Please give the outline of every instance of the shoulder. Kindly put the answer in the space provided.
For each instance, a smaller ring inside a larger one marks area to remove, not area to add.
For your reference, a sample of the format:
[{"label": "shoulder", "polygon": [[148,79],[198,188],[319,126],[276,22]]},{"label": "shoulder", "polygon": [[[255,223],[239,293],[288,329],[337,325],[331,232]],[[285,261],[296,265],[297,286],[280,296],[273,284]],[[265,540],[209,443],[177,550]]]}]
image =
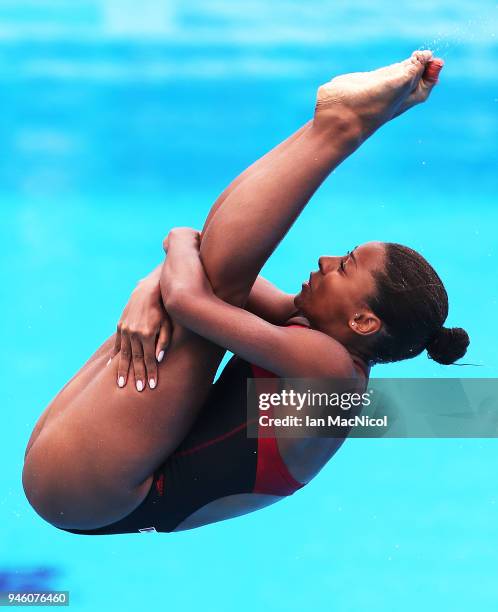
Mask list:
[{"label": "shoulder", "polygon": [[358,374],[351,356],[345,347],[335,339],[322,332],[293,323],[282,328],[290,341],[297,350],[299,357],[295,364],[297,372],[291,375],[295,376],[357,378]]}]

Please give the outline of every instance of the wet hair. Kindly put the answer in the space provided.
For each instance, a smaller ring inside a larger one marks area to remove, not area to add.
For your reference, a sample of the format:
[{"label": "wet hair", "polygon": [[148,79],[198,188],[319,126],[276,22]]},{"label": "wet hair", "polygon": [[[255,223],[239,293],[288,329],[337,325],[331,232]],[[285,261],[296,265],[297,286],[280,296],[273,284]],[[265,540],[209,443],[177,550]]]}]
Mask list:
[{"label": "wet hair", "polygon": [[448,297],[441,279],[432,267],[419,253],[408,247],[395,243],[384,243],[385,251],[385,263],[383,271],[372,272],[376,285],[376,292],[367,299],[368,307],[382,320],[382,328],[375,336],[369,350],[371,363],[387,363],[415,357],[426,348],[429,358],[441,364],[449,365],[464,356],[469,344],[469,336],[463,328],[447,328],[443,326],[448,314]]}]

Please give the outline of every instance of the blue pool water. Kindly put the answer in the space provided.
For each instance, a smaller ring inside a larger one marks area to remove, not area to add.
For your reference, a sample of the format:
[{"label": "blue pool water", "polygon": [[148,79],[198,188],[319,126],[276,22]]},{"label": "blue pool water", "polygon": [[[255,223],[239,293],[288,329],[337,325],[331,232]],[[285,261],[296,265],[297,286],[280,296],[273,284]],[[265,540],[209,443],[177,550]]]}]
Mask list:
[{"label": "blue pool water", "polygon": [[74,610],[339,610],[495,610],[498,599],[498,445],[496,440],[350,440],[311,485],[286,501],[252,515],[187,533],[82,538],[58,531],[39,519],[25,500],[20,481],[24,448],[37,417],[53,396],[112,331],[134,283],[162,260],[161,240],[169,228],[178,224],[199,227],[218,193],[242,169],[310,117],[316,86],[341,72],[370,69],[403,58],[415,48],[430,45],[448,62],[431,101],[388,125],[331,176],[263,271],[286,291],[297,291],[322,253],[340,253],[369,239],[403,242],[421,251],[441,274],[451,299],[448,324],[466,327],[473,341],[465,360],[481,367],[445,368],[422,357],[374,369],[374,376],[497,376],[497,337],[494,320],[497,307],[498,33],[496,4],[485,0],[402,3],[356,1],[343,8],[332,3],[255,0],[239,5],[223,0],[180,2],[113,0],[1,0],[0,5],[0,72],[2,96],[0,177],[2,293],[2,404],[4,419],[0,484],[0,588],[55,588],[70,591]]}]

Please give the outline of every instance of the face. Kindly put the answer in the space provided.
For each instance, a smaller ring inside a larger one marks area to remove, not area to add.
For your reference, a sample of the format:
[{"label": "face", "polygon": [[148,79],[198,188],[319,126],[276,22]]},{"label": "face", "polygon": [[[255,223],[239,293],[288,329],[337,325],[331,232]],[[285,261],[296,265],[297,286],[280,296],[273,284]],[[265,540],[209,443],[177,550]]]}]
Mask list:
[{"label": "face", "polygon": [[368,307],[365,301],[367,297],[375,291],[375,281],[372,275],[373,270],[383,270],[385,253],[383,243],[379,242],[370,242],[354,248],[349,254],[338,256],[324,256],[319,258],[319,270],[310,274],[309,281],[304,283],[301,291],[294,300],[296,308],[309,320],[313,328],[321,330],[346,345],[358,335],[371,335],[380,329],[382,323]]}]

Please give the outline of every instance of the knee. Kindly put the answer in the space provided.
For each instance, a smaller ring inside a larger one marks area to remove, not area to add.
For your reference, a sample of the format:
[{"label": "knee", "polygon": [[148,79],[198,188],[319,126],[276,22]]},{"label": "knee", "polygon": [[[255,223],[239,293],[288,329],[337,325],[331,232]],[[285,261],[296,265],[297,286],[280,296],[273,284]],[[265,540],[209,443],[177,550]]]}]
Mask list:
[{"label": "knee", "polygon": [[63,459],[57,451],[57,444],[54,440],[41,435],[28,451],[26,455],[22,472],[22,484],[25,495],[30,505],[40,517],[49,523],[57,527],[63,527],[68,514],[71,514],[72,508],[70,500],[74,493],[74,489],[66,471],[64,467],[69,467],[71,463]]},{"label": "knee", "polygon": [[60,447],[54,453],[50,452],[58,443],[52,439],[46,438],[33,446],[27,454],[22,473],[22,484],[27,500],[38,515],[53,526],[63,529],[95,529],[119,520],[134,510],[148,494],[153,481],[153,476],[148,477],[138,485],[129,483],[121,478],[115,478],[114,474],[102,475],[102,469],[97,475],[90,465],[87,470],[83,459],[77,464],[74,452],[71,459],[64,457],[65,450]]},{"label": "knee", "polygon": [[252,287],[257,278],[257,274],[253,277],[252,273],[234,266],[232,261],[227,258],[227,254],[221,250],[213,248],[213,239],[207,235],[206,240],[201,240],[200,257],[209,281],[216,296],[222,300],[234,306],[241,307],[246,303]]},{"label": "knee", "polygon": [[230,286],[229,284],[220,283],[213,286],[213,291],[217,297],[227,303],[240,308],[245,306],[250,292],[250,288]]},{"label": "knee", "polygon": [[242,275],[237,278],[220,273],[218,274],[208,274],[210,283],[214,292],[217,297],[225,302],[237,307],[243,307],[247,301],[252,287],[256,279],[249,280]]},{"label": "knee", "polygon": [[41,473],[37,464],[36,455],[32,447],[27,453],[25,459],[22,474],[22,484],[25,495],[29,503],[38,515],[49,523],[54,523],[54,519],[53,508],[50,507],[50,495],[47,494],[45,479]]}]

